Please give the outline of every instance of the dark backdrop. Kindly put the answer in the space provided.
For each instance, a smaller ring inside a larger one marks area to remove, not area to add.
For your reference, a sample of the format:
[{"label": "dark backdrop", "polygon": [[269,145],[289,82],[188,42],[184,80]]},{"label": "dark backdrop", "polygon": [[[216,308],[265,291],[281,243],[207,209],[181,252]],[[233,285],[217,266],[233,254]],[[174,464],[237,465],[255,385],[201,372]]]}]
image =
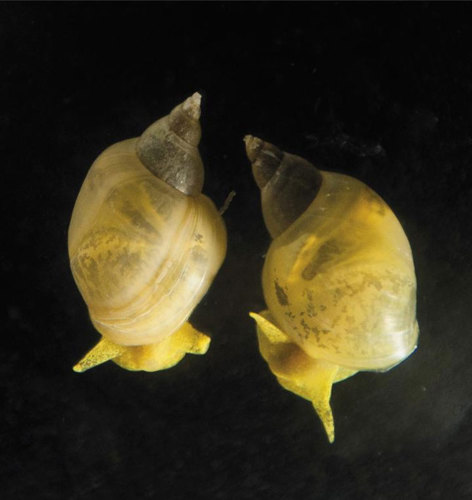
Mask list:
[{"label": "dark backdrop", "polygon": [[[472,65],[470,55],[472,11],[470,4],[230,3],[100,3],[0,4],[0,9],[0,98],[2,237],[1,267],[3,288],[0,361],[1,413],[0,497],[4,499],[162,499],[472,498],[471,327],[471,253]],[[259,356],[253,322],[247,312],[264,308],[260,275],[269,239],[260,214],[259,195],[245,157],[242,138],[247,132],[258,135],[323,167],[355,176],[374,188],[394,209],[411,241],[417,272],[420,339],[419,349],[406,361],[386,374],[362,373],[334,387],[332,402],[336,423],[336,442],[330,446],[309,403],[282,389]],[[191,317],[196,326],[212,334],[212,345],[206,357],[188,356],[172,370],[154,373],[130,373],[110,363],[78,376],[71,367],[98,338],[69,271],[66,242],[68,221],[82,181],[93,159],[111,143],[140,134],[145,127],[195,91],[203,93],[201,152],[207,169],[204,191],[220,206],[231,189],[238,193],[225,216],[229,237],[228,257],[208,294]]]}]

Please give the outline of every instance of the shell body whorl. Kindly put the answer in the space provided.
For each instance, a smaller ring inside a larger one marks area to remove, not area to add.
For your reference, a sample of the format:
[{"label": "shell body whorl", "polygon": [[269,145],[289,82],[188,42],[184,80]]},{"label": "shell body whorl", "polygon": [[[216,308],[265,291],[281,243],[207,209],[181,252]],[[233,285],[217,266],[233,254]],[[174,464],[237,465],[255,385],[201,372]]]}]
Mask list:
[{"label": "shell body whorl", "polygon": [[222,220],[212,202],[205,195],[186,196],[153,175],[139,161],[135,152],[136,138],[115,144],[103,152],[95,162],[87,175],[76,203],[69,230],[69,251],[74,278],[88,306],[92,321],[103,336],[120,345],[142,345],[160,341],[178,329],[188,318],[191,312],[207,291],[224,258],[226,247],[225,229]]},{"label": "shell body whorl", "polygon": [[417,339],[416,306],[416,282],[410,246],[399,222],[386,203],[374,192],[360,181],[348,176],[322,171],[322,184],[317,196],[304,213],[285,231],[272,242],[265,263],[263,273],[263,286],[265,298],[272,315],[283,331],[309,355],[345,367],[360,370],[386,370],[406,358],[415,348]]}]

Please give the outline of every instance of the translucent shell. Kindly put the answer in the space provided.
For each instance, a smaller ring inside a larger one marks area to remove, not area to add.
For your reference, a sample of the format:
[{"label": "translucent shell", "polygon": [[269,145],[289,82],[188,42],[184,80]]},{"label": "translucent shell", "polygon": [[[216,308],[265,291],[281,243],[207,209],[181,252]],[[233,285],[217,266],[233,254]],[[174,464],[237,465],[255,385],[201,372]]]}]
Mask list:
[{"label": "translucent shell", "polygon": [[131,139],[116,144],[104,151],[93,164],[84,182],[75,205],[69,229],[69,254],[74,278],[87,305],[94,325],[105,339],[122,346],[139,346],[161,342],[180,328],[207,291],[224,258],[226,251],[226,231],[220,215],[212,202],[205,195],[187,196],[158,178],[142,165],[135,152],[137,139]]},{"label": "translucent shell", "polygon": [[310,357],[354,370],[387,370],[403,360],[415,349],[418,335],[416,316],[416,282],[410,245],[399,222],[387,204],[373,191],[361,182],[348,176],[321,171],[322,181],[318,194],[305,212],[286,230],[272,242],[266,258],[263,273],[263,287],[265,299],[275,324]]}]

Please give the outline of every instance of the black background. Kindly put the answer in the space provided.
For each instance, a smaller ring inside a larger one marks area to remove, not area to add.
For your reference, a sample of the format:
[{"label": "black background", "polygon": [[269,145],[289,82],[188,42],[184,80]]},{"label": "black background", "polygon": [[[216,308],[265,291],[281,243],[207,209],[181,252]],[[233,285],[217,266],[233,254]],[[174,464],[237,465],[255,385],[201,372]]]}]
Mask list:
[{"label": "black background", "polygon": [[[471,327],[471,259],[472,61],[470,54],[472,11],[470,4],[230,3],[149,3],[25,4],[1,3],[0,8],[0,98],[2,237],[1,267],[3,288],[0,360],[1,412],[0,497],[6,499],[206,498],[211,499],[241,499],[472,498]],[[417,272],[420,346],[403,364],[385,374],[363,373],[334,386],[332,401],[336,425],[336,442],[330,446],[310,403],[280,388],[258,353],[254,325],[247,312],[264,308],[259,276],[269,239],[260,214],[259,195],[245,157],[242,138],[247,132],[260,136],[323,167],[357,177],[375,189],[393,208],[411,241]],[[212,334],[212,346],[205,357],[189,356],[171,370],[149,374],[128,372],[110,363],[78,376],[71,367],[98,338],[69,271],[66,240],[69,218],[83,178],[95,157],[111,143],[136,135],[196,90],[203,94],[201,150],[206,170],[205,192],[220,206],[231,189],[237,194],[225,216],[229,237],[228,256],[211,289],[191,318],[196,326]]]}]

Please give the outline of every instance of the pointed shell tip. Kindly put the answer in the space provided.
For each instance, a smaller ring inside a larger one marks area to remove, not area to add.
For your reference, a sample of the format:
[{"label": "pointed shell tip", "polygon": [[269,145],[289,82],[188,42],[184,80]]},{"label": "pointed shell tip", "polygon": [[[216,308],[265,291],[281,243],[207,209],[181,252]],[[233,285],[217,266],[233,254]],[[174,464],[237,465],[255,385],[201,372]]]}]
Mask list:
[{"label": "pointed shell tip", "polygon": [[197,120],[200,118],[201,110],[201,99],[202,97],[200,93],[196,92],[184,101],[183,105],[183,109],[189,116],[195,120]]},{"label": "pointed shell tip", "polygon": [[251,135],[247,135],[243,138],[246,146],[246,153],[250,162],[254,162],[264,142],[260,139]]}]

